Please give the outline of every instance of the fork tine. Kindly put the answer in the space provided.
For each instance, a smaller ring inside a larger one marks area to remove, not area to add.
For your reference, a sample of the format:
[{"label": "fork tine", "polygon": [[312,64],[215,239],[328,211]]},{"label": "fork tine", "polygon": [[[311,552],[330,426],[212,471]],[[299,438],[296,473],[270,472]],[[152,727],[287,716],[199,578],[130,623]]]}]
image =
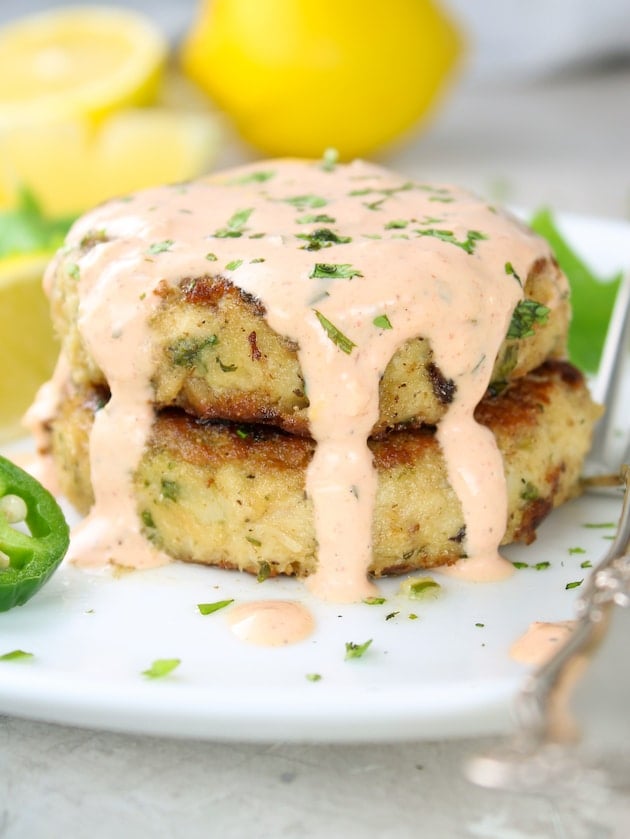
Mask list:
[{"label": "fork tine", "polygon": [[628,403],[629,399],[628,394],[624,394],[624,384],[628,378],[626,374],[630,367],[630,274],[627,274],[619,287],[608,330],[598,374],[592,387],[594,400],[606,406],[606,410],[596,428],[589,460],[593,466],[611,471],[617,471],[619,464],[630,458],[630,440],[621,443],[622,454],[619,453],[619,442],[616,438],[616,423],[621,421],[623,430],[627,436],[629,416]]}]

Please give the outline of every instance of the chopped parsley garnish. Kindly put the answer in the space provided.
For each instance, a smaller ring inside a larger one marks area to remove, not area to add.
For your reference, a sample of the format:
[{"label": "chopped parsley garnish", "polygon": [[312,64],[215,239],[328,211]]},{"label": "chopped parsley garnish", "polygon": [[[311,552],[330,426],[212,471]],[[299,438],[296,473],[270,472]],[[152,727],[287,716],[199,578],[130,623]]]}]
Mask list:
[{"label": "chopped parsley garnish", "polygon": [[452,231],[448,230],[433,228],[427,229],[418,229],[414,232],[420,236],[430,236],[463,249],[469,255],[473,254],[478,241],[487,239],[487,235],[475,230],[468,230],[466,240],[458,240]]},{"label": "chopped parsley garnish", "polygon": [[206,603],[201,603],[197,604],[197,608],[202,615],[208,615],[220,610],[228,606],[234,602],[234,598]]},{"label": "chopped parsley garnish", "polygon": [[349,264],[316,263],[308,276],[311,278],[340,279],[351,279],[356,276],[362,277],[363,273]]},{"label": "chopped parsley garnish", "polygon": [[587,553],[585,549],[581,547],[572,547],[568,549],[569,554],[572,555],[578,554],[582,554]]},{"label": "chopped parsley garnish", "polygon": [[583,583],[583,579],[580,580],[571,582],[570,582],[565,585],[565,590],[568,590],[573,589],[578,587]]},{"label": "chopped parsley garnish", "polygon": [[378,328],[382,329],[389,330],[393,328],[391,323],[387,315],[383,314],[378,316],[373,319],[373,324]]},{"label": "chopped parsley garnish", "polygon": [[177,668],[182,661],[176,657],[171,659],[158,659],[154,660],[149,668],[141,673],[146,677],[153,679],[165,677]]},{"label": "chopped parsley garnish", "polygon": [[534,501],[538,499],[540,494],[538,489],[535,485],[528,481],[524,485],[520,493],[520,499],[527,501]]},{"label": "chopped parsley garnish", "polygon": [[74,262],[66,264],[66,274],[73,279],[78,281],[80,278],[80,268],[78,264]]},{"label": "chopped parsley garnish", "polygon": [[313,310],[321,325],[332,342],[347,355],[351,353],[356,344],[346,336],[329,320],[320,312],[315,309]]},{"label": "chopped parsley garnish", "polygon": [[245,538],[249,543],[257,547],[261,547],[262,546],[262,542],[254,537],[250,535],[246,535]]},{"label": "chopped parsley garnish", "polygon": [[306,194],[308,195],[299,195],[284,199],[282,199],[284,203],[287,203],[293,206],[300,211],[302,211],[308,208],[315,209],[323,207],[327,205],[327,200],[319,196]]},{"label": "chopped parsley garnish", "polygon": [[29,659],[34,657],[34,654],[30,652],[24,651],[20,649],[16,649],[9,652],[0,655],[0,661],[9,661]]},{"label": "chopped parsley garnish", "polygon": [[485,626],[485,624],[480,622],[476,622],[478,623],[475,623],[475,627],[480,628],[484,628]]},{"label": "chopped parsley garnish", "polygon": [[616,527],[616,524],[613,522],[604,522],[600,523],[584,523],[583,527],[590,529],[607,529]]},{"label": "chopped parsley garnish", "polygon": [[430,577],[412,577],[403,581],[400,586],[401,592],[411,599],[419,600],[429,596],[435,596],[440,592],[441,588],[440,584]]},{"label": "chopped parsley garnish", "polygon": [[321,674],[317,673],[309,673],[307,674],[306,675],[306,679],[311,682],[317,682],[321,680],[322,678]]},{"label": "chopped parsley garnish", "polygon": [[221,228],[214,233],[214,237],[219,238],[237,238],[241,236],[246,229],[246,224],[253,211],[253,207],[236,211],[230,218],[224,228]]},{"label": "chopped parsley garnish", "polygon": [[250,264],[255,264],[262,263],[266,261],[265,258],[261,257],[259,257],[250,260]]},{"label": "chopped parsley garnish", "polygon": [[507,334],[507,339],[519,339],[533,336],[535,333],[534,324],[546,324],[550,311],[548,307],[528,298],[520,301],[515,308]]},{"label": "chopped parsley garnish", "polygon": [[181,488],[179,484],[175,481],[163,478],[161,480],[161,496],[165,499],[173,501],[177,501],[180,495]]},{"label": "chopped parsley garnish", "polygon": [[225,266],[226,270],[233,271],[235,270],[243,264],[243,260],[242,259],[239,259],[228,262]]},{"label": "chopped parsley garnish", "polygon": [[147,250],[147,253],[151,255],[156,255],[168,251],[173,247],[174,241],[169,239],[158,242],[152,243]]},{"label": "chopped parsley garnish", "polygon": [[535,571],[536,570],[544,570],[550,567],[551,563],[548,561],[541,561],[539,562],[534,564]]},{"label": "chopped parsley garnish", "polygon": [[386,602],[386,598],[381,596],[370,596],[363,599],[363,603],[370,605],[381,605]]},{"label": "chopped parsley garnish", "polygon": [[319,228],[312,232],[307,234],[297,234],[297,238],[304,240],[308,243],[301,248],[310,251],[315,251],[324,248],[330,247],[334,244],[344,244],[352,241],[351,237],[339,235],[329,228]]},{"label": "chopped parsley garnish", "polygon": [[321,223],[319,224],[327,223],[329,224],[337,222],[335,218],[326,214],[307,214],[309,215],[302,216],[296,219],[296,223],[301,224]]},{"label": "chopped parsley garnish", "polygon": [[257,580],[259,583],[263,582],[268,579],[271,573],[271,567],[268,561],[264,561],[259,564],[259,568],[257,576]]},{"label": "chopped parsley garnish", "polygon": [[222,372],[233,372],[238,369],[236,364],[227,364],[223,363],[219,356],[216,356],[215,359],[216,362],[219,366]]},{"label": "chopped parsley garnish", "polygon": [[192,368],[200,361],[201,353],[205,348],[214,346],[218,343],[218,339],[216,335],[209,335],[211,336],[197,338],[190,336],[180,338],[173,344],[168,347],[168,352],[174,365],[188,368]]},{"label": "chopped parsley garnish", "polygon": [[522,287],[522,282],[520,277],[515,270],[511,262],[505,262],[505,273],[509,276],[513,276]]},{"label": "chopped parsley garnish", "polygon": [[393,611],[395,612],[388,613],[385,618],[385,620],[390,620],[396,617],[400,612],[398,611]]},{"label": "chopped parsley garnish", "polygon": [[209,261],[213,262],[217,261],[218,257],[214,253],[210,252],[206,254],[205,259]]},{"label": "chopped parsley garnish", "polygon": [[345,657],[346,660],[362,657],[365,653],[372,643],[372,639],[368,639],[365,643],[359,644],[352,642],[346,642],[345,647],[346,652]]},{"label": "chopped parsley garnish", "polygon": [[259,170],[228,181],[228,185],[244,185],[254,183],[263,183],[274,177],[276,173],[272,170],[265,170],[267,171]]},{"label": "chopped parsley garnish", "polygon": [[592,564],[590,560],[585,560],[580,563],[580,568],[584,569],[591,568]]},{"label": "chopped parsley garnish", "polygon": [[409,223],[409,221],[401,219],[397,219],[389,222],[385,225],[385,230],[398,229],[403,229],[407,227]]}]

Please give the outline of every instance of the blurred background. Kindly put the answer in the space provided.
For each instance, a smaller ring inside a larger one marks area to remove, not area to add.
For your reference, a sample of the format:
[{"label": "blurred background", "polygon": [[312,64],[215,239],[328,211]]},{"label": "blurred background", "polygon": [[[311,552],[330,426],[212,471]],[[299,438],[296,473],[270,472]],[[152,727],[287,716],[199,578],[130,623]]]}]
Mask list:
[{"label": "blurred background", "polygon": [[533,210],[548,206],[558,211],[626,219],[630,216],[630,13],[627,0],[528,0],[387,0],[119,0],[98,10],[76,0],[2,0],[0,7],[0,328],[4,337],[0,358],[5,374],[0,381],[0,440],[19,432],[19,419],[38,385],[50,373],[56,350],[41,289],[41,271],[73,218],[103,199],[150,185],[185,180],[208,171],[260,157],[292,155],[317,157],[334,147],[343,159],[366,156],[422,180],[459,184],[494,200]]}]

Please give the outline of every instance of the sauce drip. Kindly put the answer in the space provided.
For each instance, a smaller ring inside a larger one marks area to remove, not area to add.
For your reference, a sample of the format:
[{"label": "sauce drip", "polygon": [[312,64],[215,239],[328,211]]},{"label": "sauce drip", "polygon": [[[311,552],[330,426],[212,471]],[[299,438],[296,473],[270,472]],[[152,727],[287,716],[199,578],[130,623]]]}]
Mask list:
[{"label": "sauce drip", "polygon": [[293,601],[270,600],[245,603],[233,607],[227,615],[227,620],[232,632],[241,640],[258,645],[271,646],[284,646],[304,640],[314,631],[314,621],[312,615],[302,604]]},{"label": "sauce drip", "polygon": [[516,661],[527,664],[536,665],[541,665],[554,655],[561,646],[567,642],[575,628],[576,621],[564,621],[560,622],[535,622],[531,624],[525,634],[515,641],[510,650],[510,657]]},{"label": "sauce drip", "polygon": [[[461,190],[410,182],[383,168],[361,162],[327,171],[315,162],[275,161],[248,166],[186,185],[148,190],[121,201],[108,203],[79,220],[69,235],[70,246],[101,232],[100,241],[78,260],[79,325],[82,337],[109,382],[112,400],[97,416],[89,447],[96,502],[70,552],[76,560],[90,563],[109,560],[142,568],[165,561],[141,535],[130,482],[152,427],[152,337],[149,320],[160,298],[152,292],[164,281],[175,286],[182,278],[221,275],[262,302],[271,328],[296,342],[310,403],[309,420],[317,448],[307,472],[306,491],[313,501],[319,565],[307,584],[317,596],[337,602],[356,601],[375,592],[366,572],[371,560],[376,477],[366,440],[378,416],[378,382],[392,356],[405,341],[421,335],[430,342],[439,371],[454,384],[454,398],[437,432],[450,480],[461,502],[466,525],[466,548],[471,570],[481,563],[495,574],[505,569],[497,551],[506,527],[507,501],[501,457],[492,435],[474,420],[473,411],[488,386],[495,357],[523,292],[520,282],[537,258],[550,258],[549,246],[510,217]],[[64,258],[61,252],[49,270],[48,285]],[[328,230],[326,242],[316,231]]]}]

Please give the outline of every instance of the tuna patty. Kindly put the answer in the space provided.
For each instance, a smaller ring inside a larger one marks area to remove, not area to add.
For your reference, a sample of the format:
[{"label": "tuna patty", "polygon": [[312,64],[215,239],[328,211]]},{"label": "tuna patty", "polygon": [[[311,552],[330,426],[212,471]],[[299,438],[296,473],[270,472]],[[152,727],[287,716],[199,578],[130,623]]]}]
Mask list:
[{"label": "tuna patty", "polygon": [[[316,443],[269,427],[196,420],[179,409],[158,411],[152,433],[134,479],[138,513],[148,538],[174,558],[258,573],[263,566],[273,574],[308,575],[317,564],[312,506],[305,492],[305,473]],[[508,488],[509,514],[504,543],[533,541],[537,525],[555,507],[577,493],[581,464],[590,444],[593,425],[601,410],[593,404],[581,373],[566,362],[549,362],[514,382],[498,396],[487,395],[477,409],[475,418],[494,433],[503,457]],[[369,441],[379,479],[373,528],[374,556],[370,571],[376,576],[451,563],[464,554],[464,524],[459,502],[448,482],[442,456],[432,429],[402,430]],[[95,411],[105,403],[106,393],[82,390],[65,399],[52,426],[52,450],[63,491],[80,510],[86,513],[92,502],[88,460],[88,437]]]}]

